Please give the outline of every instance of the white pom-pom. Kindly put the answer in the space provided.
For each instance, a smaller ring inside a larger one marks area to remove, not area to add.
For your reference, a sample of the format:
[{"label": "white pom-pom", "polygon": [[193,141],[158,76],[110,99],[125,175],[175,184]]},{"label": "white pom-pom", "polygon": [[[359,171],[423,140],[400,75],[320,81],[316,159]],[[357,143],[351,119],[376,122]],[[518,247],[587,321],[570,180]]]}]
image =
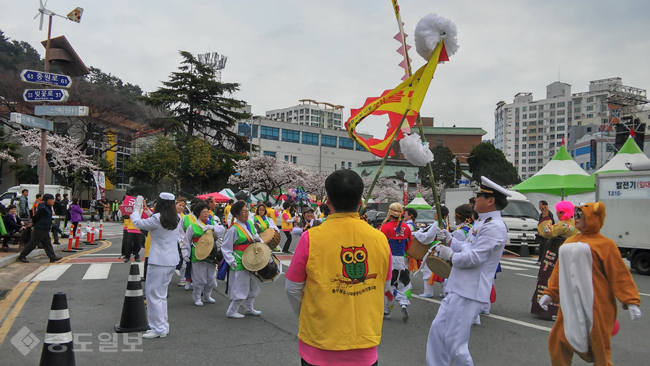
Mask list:
[{"label": "white pom-pom", "polygon": [[400,145],[401,151],[407,161],[416,166],[424,166],[435,158],[429,147],[429,142],[422,143],[420,135],[416,133],[410,135],[406,135],[403,139],[400,140]]},{"label": "white pom-pom", "polygon": [[455,24],[448,19],[439,16],[435,14],[429,14],[420,20],[417,25],[414,33],[416,52],[428,62],[434,49],[442,37],[444,37],[444,42],[447,53],[450,57],[457,52],[458,48],[457,31]]}]

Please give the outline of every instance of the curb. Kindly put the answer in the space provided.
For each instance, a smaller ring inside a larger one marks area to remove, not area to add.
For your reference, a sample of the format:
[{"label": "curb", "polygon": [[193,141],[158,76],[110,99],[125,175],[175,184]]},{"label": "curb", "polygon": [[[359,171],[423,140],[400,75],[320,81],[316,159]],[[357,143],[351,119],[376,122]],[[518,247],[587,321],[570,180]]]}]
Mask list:
[{"label": "curb", "polygon": [[[0,268],[7,266],[12,263],[15,263],[16,259],[20,254],[12,254],[7,256],[0,258]],[[38,256],[45,255],[44,249],[40,249],[36,248],[26,258],[33,258]],[[64,245],[53,245],[54,253],[59,252],[63,249]]]}]

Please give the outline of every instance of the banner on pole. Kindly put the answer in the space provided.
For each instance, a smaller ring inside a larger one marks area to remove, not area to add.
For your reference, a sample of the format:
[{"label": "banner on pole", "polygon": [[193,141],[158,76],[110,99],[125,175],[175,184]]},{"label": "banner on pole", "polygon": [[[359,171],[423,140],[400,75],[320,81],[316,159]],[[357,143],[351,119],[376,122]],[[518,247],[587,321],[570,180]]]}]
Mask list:
[{"label": "banner on pole", "polygon": [[94,171],[92,172],[96,185],[96,198],[97,200],[101,199],[105,199],[105,193],[106,185],[105,176],[104,172]]}]

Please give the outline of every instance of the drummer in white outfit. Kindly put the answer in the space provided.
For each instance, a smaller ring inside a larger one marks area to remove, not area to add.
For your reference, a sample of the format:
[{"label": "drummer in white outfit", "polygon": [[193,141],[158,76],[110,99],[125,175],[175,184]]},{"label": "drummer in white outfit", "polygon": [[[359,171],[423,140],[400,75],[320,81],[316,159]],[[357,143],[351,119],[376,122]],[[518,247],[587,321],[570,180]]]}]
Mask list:
[{"label": "drummer in white outfit", "polygon": [[482,183],[476,198],[475,211],[480,215],[466,241],[455,240],[447,230],[443,230],[438,233],[438,239],[447,243],[450,247],[440,244],[436,245],[436,255],[452,263],[452,269],[446,287],[448,294],[444,299],[431,326],[427,343],[426,358],[428,366],[449,366],[451,361],[455,366],[474,365],[468,346],[471,326],[483,307],[484,303],[489,302],[494,275],[505,247],[507,236],[507,229],[501,218],[501,210],[507,206],[507,196],[511,196],[510,192],[482,176]]},{"label": "drummer in white outfit", "polygon": [[241,318],[245,317],[237,311],[244,301],[245,314],[257,316],[261,315],[261,311],[254,310],[254,302],[256,297],[260,291],[260,281],[250,272],[243,267],[241,256],[246,247],[254,242],[262,242],[255,228],[253,221],[249,219],[249,212],[244,201],[239,201],[232,205],[231,212],[234,218],[233,225],[227,230],[223,240],[222,251],[225,260],[230,267],[230,293],[231,303],[227,311],[226,316],[232,318]]},{"label": "drummer in white outfit", "polygon": [[[193,208],[193,213],[198,219],[188,227],[185,235],[184,246],[182,249],[183,260],[192,263],[191,268],[192,281],[194,286],[192,294],[193,300],[196,306],[203,306],[203,302],[213,303],[217,302],[211,296],[212,290],[217,287],[216,274],[216,264],[210,262],[207,258],[202,260],[197,258],[193,249],[196,242],[208,231],[212,230],[215,238],[224,236],[225,228],[214,219],[214,225],[209,224],[210,210],[209,206],[205,203],[197,203]],[[203,294],[203,301],[200,295]]]},{"label": "drummer in white outfit", "polygon": [[142,230],[148,230],[151,237],[151,241],[145,285],[146,289],[147,311],[147,319],[150,330],[143,334],[143,338],[152,338],[165,337],[169,332],[169,328],[167,308],[167,290],[176,266],[179,262],[177,244],[178,234],[177,230],[180,218],[176,212],[174,195],[162,191],[156,205],[154,214],[150,218],[143,220],[140,214],[142,207],[142,196],[138,196],[134,204],[131,219],[134,226]]}]

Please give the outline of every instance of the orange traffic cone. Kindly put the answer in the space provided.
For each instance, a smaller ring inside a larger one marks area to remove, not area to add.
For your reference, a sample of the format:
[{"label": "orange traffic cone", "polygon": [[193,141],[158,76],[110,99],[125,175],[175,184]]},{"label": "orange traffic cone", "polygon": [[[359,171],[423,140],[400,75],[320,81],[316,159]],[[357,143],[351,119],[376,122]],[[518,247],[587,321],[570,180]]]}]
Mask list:
[{"label": "orange traffic cone", "polygon": [[74,249],[77,250],[83,250],[83,248],[79,248],[79,243],[81,235],[81,229],[82,223],[79,223],[77,228],[77,232],[75,238],[75,245]]},{"label": "orange traffic cone", "polygon": [[75,365],[75,357],[73,349],[73,339],[66,296],[64,292],[54,294],[45,336],[39,366],[58,365]]},{"label": "orange traffic cone", "polygon": [[100,219],[99,233],[99,237],[98,240],[103,240],[103,223]]},{"label": "orange traffic cone", "polygon": [[[94,239],[95,235],[95,232],[94,221],[92,224],[91,231],[88,235],[88,241],[85,242],[85,244],[90,245],[97,245],[97,242],[96,244]],[[90,225],[89,226],[90,228]]]},{"label": "orange traffic cone", "polygon": [[68,238],[69,239],[68,243],[68,247],[69,248],[61,250],[64,252],[75,252],[74,248],[72,247],[74,238],[75,236],[74,230],[74,226],[71,222],[70,233],[70,234]]},{"label": "orange traffic cone", "polygon": [[145,331],[149,329],[146,312],[145,303],[142,287],[140,272],[138,263],[132,263],[130,269],[120,323],[115,325],[116,332],[123,333]]}]

